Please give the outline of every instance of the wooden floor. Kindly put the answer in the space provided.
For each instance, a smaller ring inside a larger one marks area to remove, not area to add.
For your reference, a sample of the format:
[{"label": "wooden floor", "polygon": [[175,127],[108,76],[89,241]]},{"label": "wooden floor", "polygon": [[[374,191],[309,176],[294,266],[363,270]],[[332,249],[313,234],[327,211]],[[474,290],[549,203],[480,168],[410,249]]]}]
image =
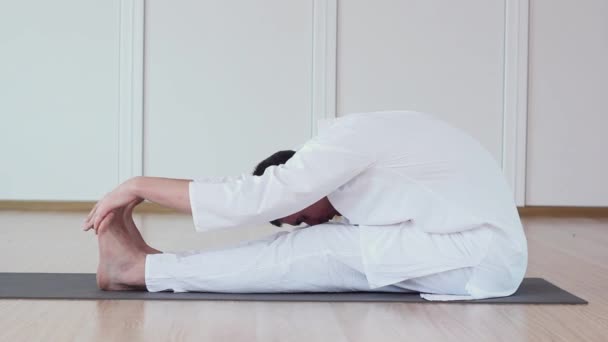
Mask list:
[{"label": "wooden floor", "polygon": [[[524,218],[529,244],[530,261],[527,276],[544,278],[589,301],[589,305],[491,305],[379,303],[313,303],[118,301],[0,300],[0,341],[287,341],[519,341],[608,341],[608,219],[562,218],[534,218]],[[66,220],[52,214],[20,214],[0,212],[0,271],[64,271],[67,264],[76,272],[94,272],[95,243],[89,234],[87,240],[62,224]],[[146,236],[162,245],[161,233],[148,230]],[[149,216],[143,220],[173,221],[172,216]],[[180,218],[173,220],[184,227],[186,219]],[[38,222],[48,222],[43,227]],[[80,265],[74,260],[84,260]]]}]

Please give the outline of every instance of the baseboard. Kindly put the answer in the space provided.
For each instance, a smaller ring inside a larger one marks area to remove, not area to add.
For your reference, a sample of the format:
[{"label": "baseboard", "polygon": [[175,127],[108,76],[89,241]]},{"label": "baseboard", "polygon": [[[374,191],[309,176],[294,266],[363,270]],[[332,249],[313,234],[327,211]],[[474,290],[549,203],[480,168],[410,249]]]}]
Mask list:
[{"label": "baseboard", "polygon": [[[96,202],[57,201],[0,201],[0,211],[6,211],[10,210],[15,211],[38,211],[47,212],[51,211],[66,212],[74,211],[77,212],[84,212],[89,211],[92,209]],[[178,213],[178,212],[151,202],[143,202],[135,208],[135,212],[140,213]]]},{"label": "baseboard", "polygon": [[518,210],[521,216],[531,217],[536,216],[565,217],[608,217],[608,207],[576,207],[554,206],[529,206],[527,207],[519,207]]},{"label": "baseboard", "polygon": [[[0,201],[0,210],[27,211],[90,211],[96,202],[53,201]],[[608,217],[608,207],[569,207],[547,206],[532,206],[528,207],[517,207],[521,216],[540,216],[563,217]],[[161,206],[154,203],[145,202],[136,207],[135,211],[139,213],[177,213],[176,211]]]}]

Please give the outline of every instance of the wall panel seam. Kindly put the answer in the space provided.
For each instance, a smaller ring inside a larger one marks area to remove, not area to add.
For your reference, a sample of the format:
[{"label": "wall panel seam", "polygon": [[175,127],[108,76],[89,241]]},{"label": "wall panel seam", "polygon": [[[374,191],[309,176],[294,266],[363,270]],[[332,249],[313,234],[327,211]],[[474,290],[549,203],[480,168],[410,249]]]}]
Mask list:
[{"label": "wall panel seam", "polygon": [[144,34],[144,0],[120,0],[119,59],[119,111],[118,174],[118,181],[122,182],[129,178],[143,174],[143,92]]},{"label": "wall panel seam", "polygon": [[311,137],[317,133],[317,120],[325,118],[331,118],[336,116],[336,61],[337,39],[337,0],[313,0],[313,19],[312,74]]},{"label": "wall panel seam", "polygon": [[515,201],[519,207],[525,205],[526,169],[526,141],[527,119],[527,93],[528,71],[528,50],[529,0],[505,0],[504,66],[503,103],[503,119],[502,166],[503,172],[514,193]]}]

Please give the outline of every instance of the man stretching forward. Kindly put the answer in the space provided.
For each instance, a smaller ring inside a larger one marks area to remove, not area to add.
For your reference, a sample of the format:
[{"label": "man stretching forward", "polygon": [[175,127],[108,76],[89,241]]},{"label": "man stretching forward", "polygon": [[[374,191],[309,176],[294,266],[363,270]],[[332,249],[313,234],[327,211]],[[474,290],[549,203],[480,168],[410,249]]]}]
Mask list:
[{"label": "man stretching forward", "polygon": [[[149,291],[262,292],[417,291],[428,300],[478,299],[511,295],[523,280],[527,262],[527,243],[511,192],[492,156],[472,137],[431,115],[403,110],[352,114],[335,119],[296,151],[280,151],[260,163],[252,174],[191,180],[144,177],[135,177],[123,183],[99,201],[85,220],[84,230],[95,229],[99,238],[100,261],[97,275],[99,287],[105,290],[145,289]],[[299,225],[304,222],[311,227],[279,232],[263,238],[216,250],[163,253],[147,245],[132,221],[132,209],[145,199],[192,215],[196,231],[202,231],[265,223]]]}]

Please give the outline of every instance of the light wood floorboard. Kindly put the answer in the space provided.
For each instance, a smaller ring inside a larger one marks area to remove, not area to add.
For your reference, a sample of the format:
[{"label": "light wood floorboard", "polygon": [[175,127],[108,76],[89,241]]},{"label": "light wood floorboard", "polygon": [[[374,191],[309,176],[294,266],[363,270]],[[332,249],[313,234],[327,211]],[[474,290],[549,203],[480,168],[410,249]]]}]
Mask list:
[{"label": "light wood floorboard", "polygon": [[[530,255],[527,277],[543,277],[563,288],[589,301],[589,305],[477,305],[455,304],[357,303],[200,302],[154,301],[104,301],[0,300],[0,341],[305,341],[577,341],[608,341],[608,218],[560,218],[530,217],[524,219]],[[0,272],[95,272],[97,251],[94,236],[78,231],[84,213],[29,213],[0,211]],[[203,247],[217,247],[277,231],[267,227],[252,231],[239,230],[230,233],[194,234],[189,218],[178,215],[142,214],[136,218],[144,236],[153,246],[173,250]]]}]

